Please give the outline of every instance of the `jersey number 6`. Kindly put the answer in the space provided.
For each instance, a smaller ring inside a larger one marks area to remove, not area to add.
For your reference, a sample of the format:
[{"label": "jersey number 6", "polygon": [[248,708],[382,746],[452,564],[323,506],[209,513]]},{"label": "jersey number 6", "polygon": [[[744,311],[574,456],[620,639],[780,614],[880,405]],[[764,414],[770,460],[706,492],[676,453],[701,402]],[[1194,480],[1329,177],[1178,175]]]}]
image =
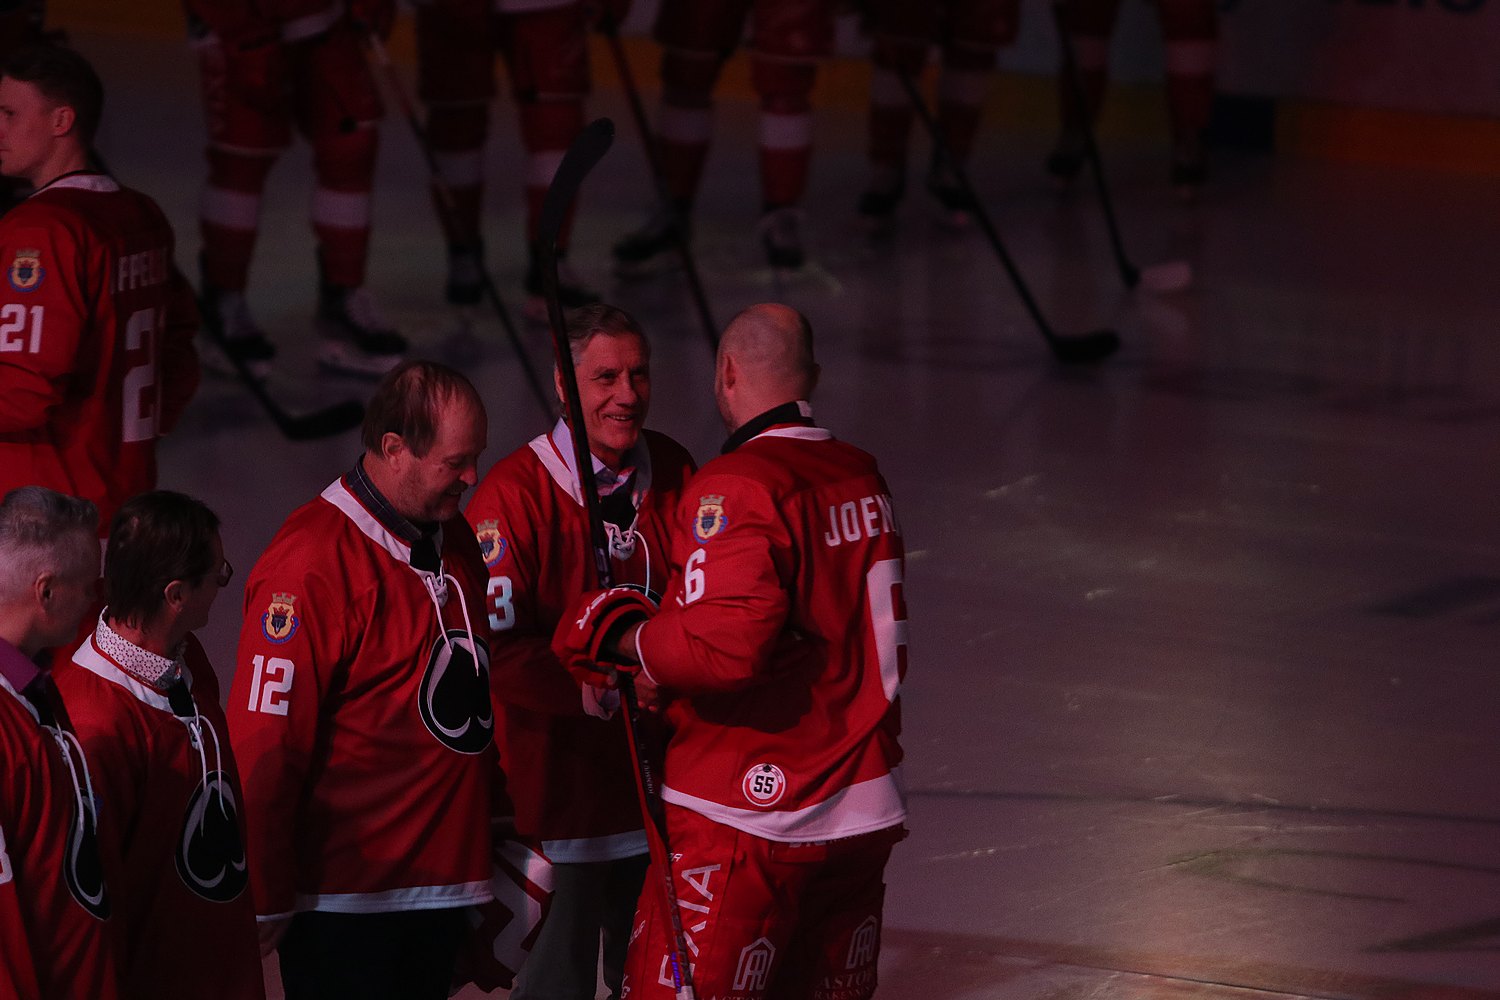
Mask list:
[{"label": "jersey number 6", "polygon": [[886,559],[875,563],[866,575],[868,601],[882,684],[887,701],[893,701],[899,690],[906,662],[908,633],[901,559]]}]

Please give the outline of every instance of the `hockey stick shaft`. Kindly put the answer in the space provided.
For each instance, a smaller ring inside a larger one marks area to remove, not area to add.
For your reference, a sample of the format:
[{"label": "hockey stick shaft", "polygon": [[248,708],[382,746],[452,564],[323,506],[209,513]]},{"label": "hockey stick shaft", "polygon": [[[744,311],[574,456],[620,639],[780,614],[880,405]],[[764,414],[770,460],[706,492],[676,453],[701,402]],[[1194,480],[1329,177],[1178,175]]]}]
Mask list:
[{"label": "hockey stick shaft", "polygon": [[905,71],[898,71],[896,75],[946,166],[962,188],[970,204],[970,210],[995,251],[1014,288],[1044,339],[1050,344],[1056,342],[1057,336],[1046,320],[1017,266],[984,208],[960,161],[954,154],[912,76]]},{"label": "hockey stick shaft", "polygon": [[996,253],[1015,290],[1022,301],[1036,328],[1058,361],[1071,364],[1092,363],[1103,360],[1119,348],[1119,337],[1114,331],[1105,329],[1074,336],[1060,336],[1050,326],[980,201],[973,185],[958,158],[954,154],[910,74],[898,71],[896,75],[931,139],[939,157],[944,161],[963,190],[971,211]]},{"label": "hockey stick shaft", "polygon": [[1092,120],[1080,75],[1076,53],[1066,16],[1067,0],[1053,0],[1051,8],[1059,39],[1065,87],[1083,138],[1085,153],[1095,185],[1106,227],[1110,244],[1121,278],[1127,289],[1134,289],[1140,280],[1140,270],[1129,259],[1117,221]]},{"label": "hockey stick shaft", "polygon": [[[360,402],[350,400],[302,415],[291,414],[281,406],[245,361],[234,354],[222,340],[203,330],[204,336],[212,340],[230,364],[239,380],[285,437],[293,441],[313,440],[332,436],[360,426],[364,416],[364,407]],[[200,312],[204,311],[206,305],[200,302]]]},{"label": "hockey stick shaft", "polygon": [[[573,455],[588,521],[597,583],[602,588],[613,586],[613,573],[576,374],[566,332],[566,323],[558,289],[556,237],[585,177],[612,145],[614,130],[609,119],[599,119],[587,126],[574,141],[561,162],[546,194],[539,223],[540,248],[549,323],[573,441]],[[685,936],[678,904],[664,819],[659,808],[658,788],[649,757],[639,742],[640,708],[631,677],[618,675],[629,752],[635,765],[635,782],[646,833],[652,868],[661,875],[659,883],[670,927],[669,952],[678,1000],[695,1000]]]},{"label": "hockey stick shaft", "polygon": [[[609,18],[601,26],[623,87],[634,123],[643,148],[659,202],[676,216],[678,210],[668,190],[659,148],[651,129],[641,96],[615,23]],[[687,238],[687,219],[673,218],[674,240],[688,285],[705,334],[714,352],[718,349],[718,330]]]},{"label": "hockey stick shaft", "polygon": [[[433,190],[436,194],[444,230],[450,233],[457,216],[457,202],[451,188],[443,177],[436,154],[427,138],[413,99],[377,33],[365,27],[363,33],[368,50],[386,78],[426,164]],[[550,418],[553,412],[551,399],[488,270],[481,262],[477,262],[480,283],[486,298],[496,315],[522,367],[524,377],[543,412]]]}]

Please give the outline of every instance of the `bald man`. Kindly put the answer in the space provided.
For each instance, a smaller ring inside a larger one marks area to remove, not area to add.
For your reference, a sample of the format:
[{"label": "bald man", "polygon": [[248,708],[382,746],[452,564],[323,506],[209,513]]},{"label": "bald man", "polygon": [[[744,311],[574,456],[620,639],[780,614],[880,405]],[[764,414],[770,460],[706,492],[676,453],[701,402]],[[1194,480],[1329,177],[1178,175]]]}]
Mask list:
[{"label": "bald man", "polygon": [[[886,863],[893,845],[905,836],[898,697],[906,661],[903,546],[888,487],[871,456],[814,425],[809,399],[818,378],[808,321],[788,307],[766,304],[741,312],[724,332],[716,365],[715,392],[729,435],[721,456],[706,464],[688,486],[673,535],[673,577],[660,613],[618,630],[619,619],[597,614],[571,615],[572,631],[557,636],[578,669],[583,650],[603,648],[620,669],[634,673],[643,702],[660,700],[673,733],[664,764],[666,821],[697,996],[749,1000],[821,996],[855,1000],[874,994]],[[659,873],[647,875],[626,967],[625,992],[633,1000],[673,997]]]}]

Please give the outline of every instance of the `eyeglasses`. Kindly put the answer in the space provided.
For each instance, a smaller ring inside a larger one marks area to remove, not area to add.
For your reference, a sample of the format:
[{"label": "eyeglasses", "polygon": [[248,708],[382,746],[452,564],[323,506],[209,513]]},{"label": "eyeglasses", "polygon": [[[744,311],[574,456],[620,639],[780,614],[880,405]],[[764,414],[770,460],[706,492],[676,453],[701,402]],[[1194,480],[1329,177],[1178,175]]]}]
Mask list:
[{"label": "eyeglasses", "polygon": [[234,570],[232,565],[226,558],[223,562],[215,578],[216,585],[220,588],[226,587],[229,583],[233,576]]}]

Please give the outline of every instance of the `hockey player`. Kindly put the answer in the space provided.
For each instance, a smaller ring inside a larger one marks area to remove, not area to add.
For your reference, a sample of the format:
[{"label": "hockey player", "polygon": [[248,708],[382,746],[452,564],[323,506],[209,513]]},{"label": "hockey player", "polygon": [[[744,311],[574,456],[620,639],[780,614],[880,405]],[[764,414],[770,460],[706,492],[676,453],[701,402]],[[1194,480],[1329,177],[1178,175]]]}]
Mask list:
[{"label": "hockey player", "polygon": [[0,503],[0,760],[6,765],[0,769],[0,995],[18,1000],[72,1000],[83,997],[111,1000],[120,994],[110,915],[113,898],[104,885],[95,831],[95,813],[87,762],[65,725],[65,716],[46,668],[46,651],[73,638],[94,597],[98,578],[97,513],[92,503],[36,486],[10,491]]},{"label": "hockey player", "polygon": [[[1193,199],[1207,177],[1203,138],[1212,109],[1217,28],[1217,14],[1213,0],[1156,0],[1165,46],[1167,102],[1172,139],[1170,181],[1184,199]],[[1060,0],[1062,17],[1072,39],[1084,109],[1090,122],[1096,117],[1103,102],[1108,72],[1108,50],[1120,0]],[[1059,98],[1062,111],[1062,134],[1045,167],[1061,183],[1071,182],[1083,163],[1085,143],[1078,102],[1065,69],[1059,80]]]},{"label": "hockey player", "polygon": [[664,47],[661,68],[663,91],[657,136],[671,205],[659,205],[643,228],[625,237],[613,247],[617,273],[622,277],[639,277],[658,269],[671,257],[679,226],[687,228],[710,141],[713,117],[712,94],[723,65],[740,41],[748,15],[751,19],[752,82],[760,98],[760,170],[763,206],[758,232],[769,263],[774,269],[800,269],[805,261],[799,205],[806,188],[812,145],[811,95],[819,59],[830,51],[833,35],[832,0],[663,0],[655,25],[656,38]]},{"label": "hockey player", "polygon": [[107,519],[125,498],[156,485],[155,441],[174,425],[196,387],[199,372],[192,339],[197,320],[191,292],[173,264],[174,235],[160,210],[149,198],[87,168],[88,152],[100,115],[104,93],[98,77],[81,55],[66,49],[38,45],[14,53],[0,82],[0,173],[27,181],[38,190],[0,221],[0,391],[0,491],[35,483],[91,499]]},{"label": "hockey player", "polygon": [[[578,480],[569,425],[562,421],[498,463],[486,474],[466,512],[490,570],[486,609],[491,632],[493,697],[501,714],[497,736],[522,834],[538,838],[553,864],[555,898],[513,997],[552,1000],[593,1000],[602,933],[605,983],[614,998],[619,996],[630,923],[646,866],[646,842],[621,720],[587,715],[577,688],[549,646],[552,635],[570,603],[593,583],[590,532]],[[667,436],[643,429],[650,403],[649,343],[637,322],[620,309],[598,304],[570,313],[568,333],[617,582],[660,588],[666,586],[668,524],[694,466],[686,451]]]},{"label": "hockey player", "polygon": [[476,462],[488,439],[484,407],[472,383],[446,366],[413,360],[387,374],[368,405],[363,431],[364,454],[350,470],[289,516],[251,571],[228,714],[232,741],[243,779],[251,888],[265,952],[278,943],[286,998],[446,999],[467,906],[490,899],[489,785],[495,766],[484,622],[485,568],[472,532],[459,514],[460,498],[477,480]]},{"label": "hockey player", "polygon": [[[902,592],[903,546],[890,495],[872,457],[813,424],[809,400],[818,373],[806,320],[785,306],[759,305],[741,313],[723,332],[714,390],[730,436],[721,456],[706,464],[692,481],[673,533],[673,580],[659,614],[639,595],[618,589],[595,595],[567,615],[555,641],[560,656],[589,683],[600,683],[589,653],[600,650],[633,673],[642,702],[664,699],[671,732],[663,791],[673,870],[697,996],[746,999],[827,997],[867,999],[875,990],[885,862],[904,829],[898,694],[905,671],[907,626]],[[625,986],[632,1000],[674,996],[667,961],[668,926],[657,874],[649,874],[636,918]]]},{"label": "hockey player", "polygon": [[394,0],[357,0],[348,6],[333,0],[185,0],[191,45],[198,50],[208,133],[208,176],[200,208],[202,239],[202,295],[205,329],[221,348],[264,378],[276,353],[275,346],[251,317],[245,297],[266,177],[296,128],[311,145],[316,179],[310,221],[318,241],[318,364],[327,370],[375,378],[399,364],[408,342],[381,318],[365,285],[373,184],[382,104],[363,52],[361,30],[389,31]]},{"label": "hockey player", "polygon": [[[447,300],[461,306],[477,304],[481,299],[483,158],[491,100],[495,94],[494,57],[497,46],[504,58],[518,114],[521,140],[526,153],[525,181],[526,316],[536,322],[547,322],[536,229],[544,196],[566,149],[584,125],[584,101],[590,90],[586,14],[581,0],[419,0],[416,18],[421,96],[428,109],[426,133],[454,202],[450,207],[433,191],[448,246]],[[563,260],[559,289],[564,307],[570,310],[598,300],[570,274]],[[565,254],[572,226],[569,218],[558,235],[560,252]]]},{"label": "hockey player", "polygon": [[[872,77],[868,148],[872,176],[858,203],[858,211],[874,232],[887,228],[906,187],[907,146],[915,112],[899,76],[915,78],[923,69],[931,43],[938,42],[942,53],[942,73],[939,85],[938,126],[948,148],[962,163],[972,150],[998,50],[1016,39],[1019,0],[943,0],[920,4],[894,0],[873,0],[869,6],[874,68]],[[926,185],[955,223],[965,222],[970,209],[969,198],[935,150]]]},{"label": "hockey player", "polygon": [[116,886],[117,920],[122,926],[121,976],[127,995],[172,1000],[211,996],[225,1000],[262,1000],[264,989],[253,905],[248,892],[239,783],[214,671],[193,631],[206,625],[212,605],[232,574],[218,533],[218,519],[201,501],[163,490],[131,498],[116,515],[109,535],[104,574],[108,605],[91,636],[54,673],[80,741],[88,753],[95,791],[109,820],[104,836],[115,838],[122,864]]}]

